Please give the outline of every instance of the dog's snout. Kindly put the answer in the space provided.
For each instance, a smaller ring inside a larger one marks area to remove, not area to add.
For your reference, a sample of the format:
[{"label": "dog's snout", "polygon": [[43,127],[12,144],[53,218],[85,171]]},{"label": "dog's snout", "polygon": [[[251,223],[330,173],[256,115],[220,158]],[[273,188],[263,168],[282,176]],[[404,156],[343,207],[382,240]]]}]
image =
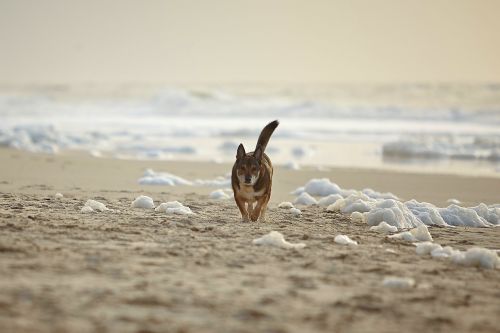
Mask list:
[{"label": "dog's snout", "polygon": [[245,176],[245,182],[247,183],[251,183],[251,176]]}]

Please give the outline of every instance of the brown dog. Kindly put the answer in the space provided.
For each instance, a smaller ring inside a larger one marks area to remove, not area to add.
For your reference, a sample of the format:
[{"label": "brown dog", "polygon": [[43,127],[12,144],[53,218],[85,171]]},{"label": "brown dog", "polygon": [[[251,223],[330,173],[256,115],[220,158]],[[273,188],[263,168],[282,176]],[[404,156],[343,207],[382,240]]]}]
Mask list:
[{"label": "brown dog", "polygon": [[264,127],[258,139],[256,147],[254,152],[246,153],[242,143],[237,150],[236,161],[232,169],[232,186],[236,203],[241,213],[244,223],[250,220],[255,221],[260,218],[261,222],[265,220],[265,214],[268,202],[271,196],[271,192],[273,169],[270,159],[264,152],[270,138],[279,123],[276,119]]}]

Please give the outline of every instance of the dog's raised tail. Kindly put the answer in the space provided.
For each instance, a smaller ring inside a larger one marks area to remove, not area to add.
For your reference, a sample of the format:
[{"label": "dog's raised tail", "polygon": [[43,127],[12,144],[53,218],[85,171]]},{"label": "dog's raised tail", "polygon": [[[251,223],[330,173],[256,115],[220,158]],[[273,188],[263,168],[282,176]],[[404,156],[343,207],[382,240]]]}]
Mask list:
[{"label": "dog's raised tail", "polygon": [[264,152],[271,136],[279,124],[279,120],[274,120],[268,124],[264,127],[260,134],[257,142],[256,149],[261,146],[262,152]]}]

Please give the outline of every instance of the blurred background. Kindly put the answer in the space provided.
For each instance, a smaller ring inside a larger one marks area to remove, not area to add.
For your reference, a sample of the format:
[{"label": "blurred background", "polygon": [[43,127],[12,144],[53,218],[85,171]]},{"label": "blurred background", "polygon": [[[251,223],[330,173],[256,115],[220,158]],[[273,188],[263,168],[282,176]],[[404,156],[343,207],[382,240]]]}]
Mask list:
[{"label": "blurred background", "polygon": [[270,120],[279,119],[281,123],[267,150],[274,163],[294,169],[309,166],[324,168],[331,166],[415,170],[427,172],[500,176],[500,2],[492,0],[351,1],[230,1],[132,1],[0,0],[0,145],[36,152],[57,153],[78,150],[99,157],[226,162],[233,161],[237,145],[242,142],[252,151],[261,128]]}]

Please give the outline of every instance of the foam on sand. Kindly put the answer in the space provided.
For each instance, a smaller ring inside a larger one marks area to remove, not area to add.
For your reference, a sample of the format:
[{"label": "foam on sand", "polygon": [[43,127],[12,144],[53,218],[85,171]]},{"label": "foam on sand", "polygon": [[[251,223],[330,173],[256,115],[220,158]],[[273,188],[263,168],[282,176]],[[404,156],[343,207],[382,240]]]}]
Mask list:
[{"label": "foam on sand", "polygon": [[155,206],[152,198],[147,196],[142,195],[138,197],[131,203],[131,206],[134,208],[148,209],[152,209],[156,207]]},{"label": "foam on sand", "polygon": [[171,202],[162,203],[157,207],[155,209],[156,212],[163,212],[167,214],[188,215],[194,214],[189,207],[185,206],[181,203],[177,201],[169,201]]},{"label": "foam on sand", "polygon": [[460,251],[453,253],[450,257],[452,262],[460,265],[480,267],[490,269],[500,268],[500,260],[497,255],[496,251],[491,250],[483,248],[473,247],[464,252]]},{"label": "foam on sand", "polygon": [[57,193],[54,195],[55,199],[62,199],[64,197],[62,193]]},{"label": "foam on sand", "polygon": [[102,203],[95,200],[90,199],[88,200],[87,200],[84,206],[81,210],[82,213],[90,213],[96,211],[101,212],[110,210],[106,207],[106,205]]},{"label": "foam on sand", "polygon": [[294,204],[303,205],[308,206],[317,204],[317,202],[315,198],[314,198],[306,192],[305,192],[301,194],[295,199]]},{"label": "foam on sand", "polygon": [[[343,189],[326,178],[320,179],[310,179],[303,187],[298,188],[291,193],[298,196],[294,202],[307,205],[314,204],[315,196],[321,197],[316,203],[321,206],[327,206],[326,211],[346,213],[363,213],[363,221],[372,226],[376,226],[383,222],[401,229],[415,228],[422,224],[447,227],[453,226],[489,227],[500,224],[500,206],[494,205],[489,206],[483,203],[475,207],[463,207],[453,204],[445,208],[439,208],[429,203],[412,200],[403,202],[391,192],[381,193],[368,188],[361,191]],[[405,239],[411,240],[410,236],[406,234]]]},{"label": "foam on sand", "polygon": [[230,196],[223,190],[221,188],[210,193],[209,196],[210,199],[219,200],[225,200],[230,198]]},{"label": "foam on sand", "polygon": [[294,205],[290,202],[281,202],[278,206],[278,208],[285,209],[289,209],[294,208]]},{"label": "foam on sand", "polygon": [[327,207],[333,204],[337,201],[344,198],[339,194],[331,194],[318,200],[318,205],[322,207]]},{"label": "foam on sand", "polygon": [[359,212],[353,212],[350,217],[352,222],[356,222],[363,223],[367,222],[365,220],[364,214]]},{"label": "foam on sand", "polygon": [[155,171],[151,169],[147,169],[144,173],[144,176],[138,180],[138,183],[142,185],[164,185],[168,186],[189,185],[193,183],[181,177],[168,173],[164,172],[160,173]]},{"label": "foam on sand", "polygon": [[414,279],[405,277],[385,277],[382,283],[384,287],[399,289],[406,289],[413,288],[415,284],[415,283]]},{"label": "foam on sand", "polygon": [[297,216],[301,216],[302,213],[301,210],[298,209],[293,207],[294,208],[290,208],[289,211],[293,214],[291,215]]},{"label": "foam on sand", "polygon": [[352,245],[356,246],[359,244],[355,241],[354,241],[351,239],[346,235],[338,235],[334,238],[334,242],[343,245]]},{"label": "foam on sand", "polygon": [[419,227],[412,229],[411,230],[388,236],[390,238],[399,239],[411,242],[419,242],[417,241],[426,242],[424,241],[432,242],[433,240],[431,235],[428,230],[427,226],[423,224],[422,223]]},{"label": "foam on sand", "polygon": [[373,231],[386,234],[393,233],[398,231],[398,228],[394,226],[390,225],[384,221],[382,221],[379,225],[370,227],[370,230]]},{"label": "foam on sand", "polygon": [[434,258],[441,258],[450,259],[453,263],[465,266],[472,266],[490,269],[500,268],[500,259],[498,256],[496,251],[484,248],[474,247],[465,251],[461,251],[457,249],[454,249],[450,246],[445,246],[444,248],[438,244],[430,242],[415,243],[417,255],[430,255]]},{"label": "foam on sand", "polygon": [[275,231],[271,231],[270,233],[263,236],[252,241],[253,245],[261,245],[277,247],[288,249],[301,249],[307,245],[303,243],[291,243],[286,241],[282,233]]},{"label": "foam on sand", "polygon": [[147,169],[142,177],[137,182],[142,185],[152,185],[175,186],[193,186],[216,187],[227,187],[231,186],[231,173],[227,174],[224,176],[220,176],[213,179],[198,179],[191,181],[186,179],[167,172],[156,172],[151,169]]},{"label": "foam on sand", "polygon": [[430,254],[435,251],[442,251],[443,249],[441,245],[428,241],[423,241],[425,242],[416,243],[416,253],[419,255],[425,255]]}]

